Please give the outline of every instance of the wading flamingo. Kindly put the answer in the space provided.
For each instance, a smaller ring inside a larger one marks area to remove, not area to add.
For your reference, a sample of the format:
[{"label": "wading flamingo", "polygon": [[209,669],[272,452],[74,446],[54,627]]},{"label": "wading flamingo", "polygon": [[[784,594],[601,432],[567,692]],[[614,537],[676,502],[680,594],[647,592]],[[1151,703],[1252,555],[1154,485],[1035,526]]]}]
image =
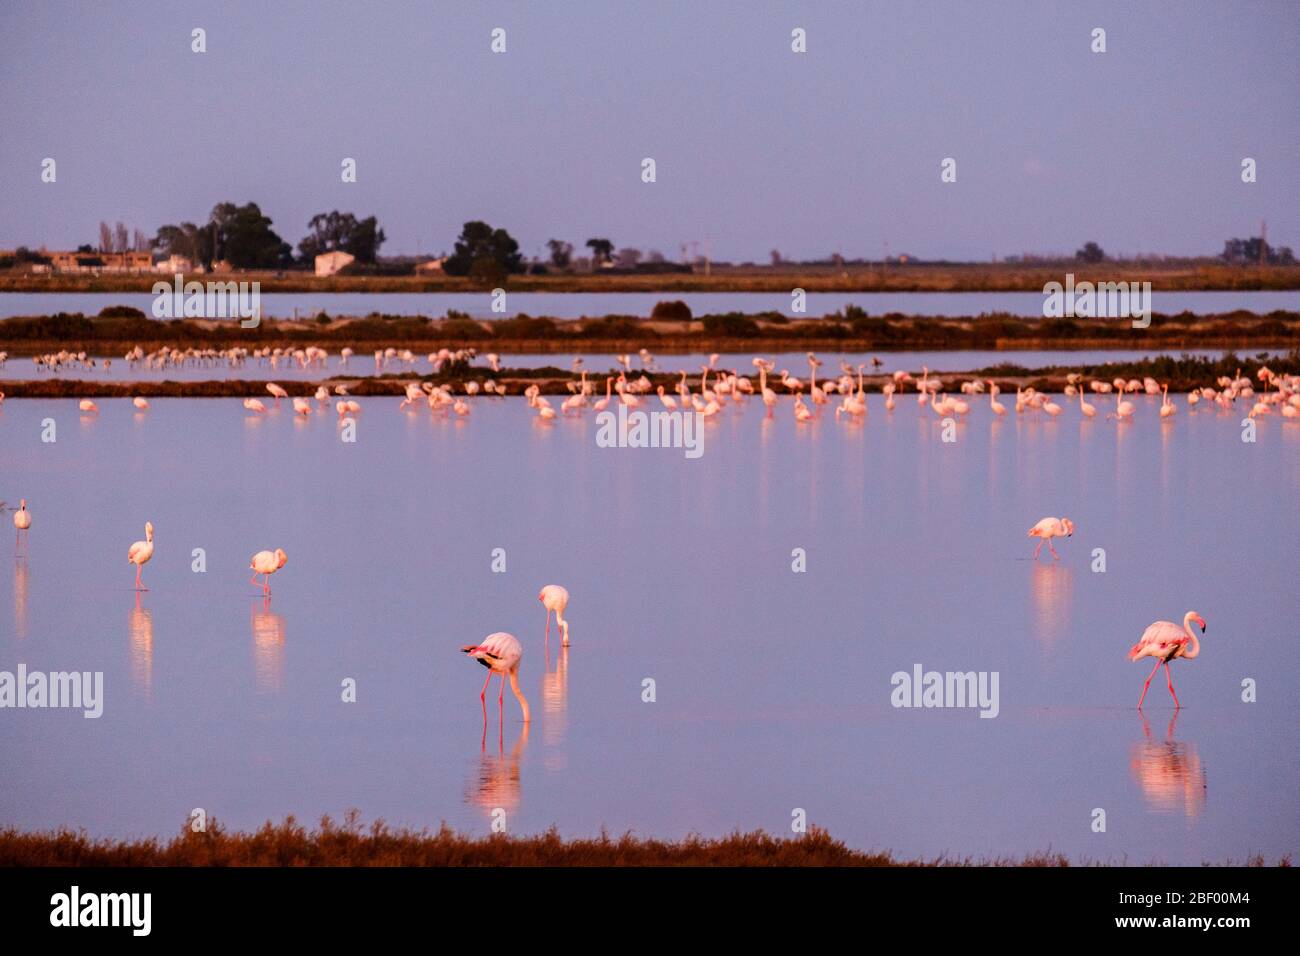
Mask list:
[{"label": "wading flamingo", "polygon": [[990,407],[993,413],[999,416],[1004,416],[1007,412],[1006,406],[997,401],[997,396],[1001,391],[993,380],[989,380]]},{"label": "wading flamingo", "polygon": [[281,399],[289,397],[288,392],[282,387],[275,383],[266,383],[266,390],[275,398],[275,404],[278,408]]},{"label": "wading flamingo", "polygon": [[1094,405],[1085,401],[1083,395],[1083,390],[1079,389],[1079,396],[1081,413],[1087,418],[1093,418],[1096,414],[1096,409]]},{"label": "wading flamingo", "polygon": [[530,713],[528,703],[521,691],[518,682],[518,673],[523,651],[519,641],[511,634],[504,632],[495,632],[487,637],[479,644],[464,645],[461,649],[490,670],[480,695],[486,719],[486,692],[494,673],[501,675],[501,687],[499,697],[499,707],[503,710],[505,682],[508,676],[513,691],[520,704],[524,723],[530,723]]},{"label": "wading flamingo", "polygon": [[154,552],[154,546],[153,542],[154,530],[151,522],[146,522],[145,527],[146,539],[142,541],[137,541],[130,546],[128,553],[128,561],[137,566],[135,585],[135,590],[144,591],[149,590],[142,585],[141,574],[143,565],[150,560]]},{"label": "wading flamingo", "polygon": [[97,413],[98,409],[95,403],[89,399],[84,399],[79,402],[79,410],[84,413]]},{"label": "wading flamingo", "polygon": [[1137,706],[1140,711],[1151,679],[1162,664],[1166,670],[1168,687],[1177,709],[1180,705],[1174,689],[1168,665],[1175,658],[1192,659],[1198,656],[1200,648],[1198,639],[1191,626],[1195,622],[1203,634],[1206,629],[1206,622],[1195,610],[1186,612],[1182,627],[1168,621],[1158,621],[1150,625],[1129,652],[1130,662],[1146,656],[1157,658],[1157,664],[1146,680]]},{"label": "wading flamingo", "polygon": [[31,513],[27,511],[25,499],[20,499],[20,506],[13,516],[13,523],[16,529],[16,535],[15,550],[18,551],[20,539],[25,540],[29,537],[29,530],[32,522]]},{"label": "wading flamingo", "polygon": [[1163,387],[1162,402],[1159,413],[1161,418],[1168,418],[1174,415],[1177,411],[1176,407],[1168,398],[1168,386],[1166,383]]},{"label": "wading flamingo", "polygon": [[1052,546],[1051,539],[1055,537],[1067,537],[1072,536],[1074,529],[1074,523],[1068,518],[1045,517],[1029,530],[1027,536],[1041,538],[1035,550],[1033,558],[1037,559],[1044,543],[1048,544],[1054,559],[1059,560],[1059,555]]},{"label": "wading flamingo", "polygon": [[143,411],[148,410],[150,406],[148,401],[145,398],[137,396],[132,400],[134,407],[138,410]]},{"label": "wading flamingo", "polygon": [[564,587],[557,585],[547,585],[540,590],[538,598],[543,604],[547,612],[545,641],[549,641],[549,631],[552,611],[554,612],[557,625],[561,629],[563,646],[569,646],[569,626],[563,615],[569,600],[569,592]]},{"label": "wading flamingo", "polygon": [[287,554],[281,549],[277,549],[273,552],[268,550],[257,552],[250,560],[250,567],[254,572],[249,583],[257,586],[256,576],[260,574],[264,575],[264,580],[261,585],[264,595],[269,597],[271,593],[269,586],[269,576],[284,566],[287,560]]}]

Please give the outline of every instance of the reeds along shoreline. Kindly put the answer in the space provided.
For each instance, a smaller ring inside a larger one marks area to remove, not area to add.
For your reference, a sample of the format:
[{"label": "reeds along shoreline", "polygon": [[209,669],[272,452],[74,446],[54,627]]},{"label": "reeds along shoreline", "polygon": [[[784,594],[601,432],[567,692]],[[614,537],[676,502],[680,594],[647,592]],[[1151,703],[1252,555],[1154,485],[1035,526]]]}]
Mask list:
[{"label": "reeds along shoreline", "polygon": [[159,349],[304,348],[311,346],[336,351],[348,346],[360,353],[390,347],[430,353],[441,348],[473,348],[505,354],[617,354],[646,348],[656,353],[758,353],[809,350],[840,353],[905,351],[1128,349],[1290,349],[1300,347],[1300,313],[1280,311],[1262,315],[1246,312],[1205,315],[1154,316],[1149,328],[1133,328],[1130,321],[1114,319],[1036,319],[1000,314],[953,318],[894,315],[870,316],[851,309],[847,315],[792,319],[777,312],[717,315],[682,321],[619,316],[565,320],[521,316],[493,321],[374,315],[359,318],[322,316],[303,320],[263,319],[257,327],[245,328],[236,320],[193,319],[160,321],[133,314],[15,316],[0,321],[0,348],[12,358],[65,350],[114,357],[137,345],[148,353]]},{"label": "reeds along shoreline", "polygon": [[[1150,281],[1155,291],[1234,291],[1300,289],[1300,265],[1234,265],[1207,259],[1166,263],[1109,261],[1097,265],[1068,260],[1033,263],[954,263],[805,265],[776,268],[761,266],[715,266],[709,274],[686,272],[513,274],[484,280],[450,276],[388,276],[344,275],[317,277],[307,272],[208,273],[202,278],[215,281],[259,281],[263,292],[392,293],[477,292],[500,286],[518,292],[781,292],[787,295],[796,286],[810,292],[925,292],[1042,291],[1044,284],[1072,272],[1078,281]],[[0,275],[0,292],[149,292],[160,274],[36,274],[16,272]]]},{"label": "reeds along shoreline", "polygon": [[[982,858],[943,856],[930,859],[901,859],[889,852],[855,851],[815,825],[805,834],[779,838],[760,830],[712,838],[694,836],[675,842],[625,835],[565,839],[554,829],[535,836],[465,836],[444,825],[437,830],[390,829],[382,820],[364,826],[354,810],[340,824],[325,816],[310,830],[291,817],[250,832],[231,832],[210,818],[206,832],[193,833],[187,824],[175,838],[123,840],[92,838],[83,831],[21,832],[13,828],[0,830],[0,867],[39,867],[435,866],[439,867],[484,866],[645,867],[650,866],[806,867],[1068,867],[1072,862],[1062,854],[1046,852],[1017,857]],[[1258,855],[1225,865],[1274,866]],[[1290,857],[1281,857],[1274,865],[1290,867]],[[1081,866],[1103,862],[1083,860]]]},{"label": "reeds along shoreline", "polygon": [[[1105,380],[1153,377],[1169,385],[1171,393],[1181,393],[1212,384],[1221,376],[1245,375],[1252,378],[1264,363],[1278,374],[1300,374],[1300,348],[1285,355],[1243,358],[1231,353],[1218,359],[1158,357],[1141,361],[1029,369],[1007,363],[989,368],[956,371],[932,368],[931,374],[941,376],[954,392],[959,381],[994,381],[1005,393],[1028,387],[1047,393],[1063,393],[1070,373]],[[9,398],[223,398],[266,397],[268,379],[217,379],[201,381],[150,380],[110,381],[71,377],[94,372],[72,372],[24,380],[0,380],[0,389]],[[432,375],[416,371],[370,376],[337,376],[308,381],[273,379],[292,396],[310,397],[319,386],[346,383],[349,396],[402,396],[409,382],[426,382],[462,393],[465,382],[491,379],[507,389],[507,395],[519,397],[528,386],[536,385],[542,395],[568,395],[576,375],[556,367],[521,369],[502,368],[498,374],[479,366]],[[633,372],[634,379],[644,373],[654,386],[663,385],[669,391],[681,380],[681,372]],[[863,377],[864,391],[878,392],[893,379],[889,374],[878,374]],[[721,370],[743,365],[748,355],[729,355],[717,365]],[[599,371],[594,367],[587,370],[592,381],[617,372],[616,368]],[[768,386],[781,395],[790,392],[780,380],[772,378]],[[688,383],[698,387],[700,374],[688,375]],[[753,370],[737,368],[744,375]]]}]

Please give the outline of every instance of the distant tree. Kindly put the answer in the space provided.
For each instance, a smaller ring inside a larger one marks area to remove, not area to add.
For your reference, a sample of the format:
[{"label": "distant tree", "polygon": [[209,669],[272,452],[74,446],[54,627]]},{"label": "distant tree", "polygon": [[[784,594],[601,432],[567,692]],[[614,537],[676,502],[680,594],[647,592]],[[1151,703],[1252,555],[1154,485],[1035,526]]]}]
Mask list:
[{"label": "distant tree", "polygon": [[211,232],[212,261],[223,260],[238,269],[275,268],[287,265],[292,262],[292,248],[272,230],[272,220],[264,215],[256,203],[251,202],[241,207],[230,203],[221,203],[213,208],[208,226]]},{"label": "distant tree", "polygon": [[361,263],[375,263],[379,247],[387,239],[374,216],[359,221],[352,213],[342,213],[335,210],[313,216],[308,225],[312,232],[299,243],[300,257],[307,262],[312,262],[316,256],[331,251],[342,251],[351,254]]},{"label": "distant tree", "polygon": [[666,259],[663,253],[656,249],[651,249],[647,254],[646,258],[648,262],[657,264],[664,263]]},{"label": "distant tree", "polygon": [[149,241],[143,232],[138,228],[134,230],[132,244],[134,252],[144,252],[149,250],[150,246]]},{"label": "distant tree", "polygon": [[1104,261],[1106,257],[1102,248],[1095,242],[1089,241],[1083,247],[1076,251],[1075,256],[1076,260],[1088,263],[1098,263]]},{"label": "distant tree", "polygon": [[113,251],[120,253],[124,253],[130,251],[130,233],[128,227],[120,221],[115,224],[113,236],[114,240],[113,247]]},{"label": "distant tree", "polygon": [[113,243],[113,236],[112,229],[106,221],[100,221],[99,226],[99,251],[103,253],[111,252]]},{"label": "distant tree", "polygon": [[603,238],[592,238],[587,240],[585,245],[592,250],[594,265],[599,266],[607,262],[611,261],[614,249],[614,244],[609,239]]},{"label": "distant tree", "polygon": [[208,226],[200,227],[190,222],[185,222],[178,225],[165,225],[160,227],[152,244],[164,257],[177,256],[205,266],[210,265],[212,258],[212,231]]},{"label": "distant tree", "polygon": [[1226,241],[1223,252],[1220,257],[1226,262],[1233,264],[1258,264],[1262,262],[1275,265],[1291,265],[1296,261],[1292,251],[1289,247],[1272,248],[1260,237],[1253,237],[1246,239],[1234,238]]},{"label": "distant tree", "polygon": [[573,247],[571,243],[557,239],[550,239],[547,243],[550,253],[550,264],[558,270],[567,270],[570,266],[572,261]]},{"label": "distant tree", "polygon": [[80,253],[93,254],[96,250],[91,244],[82,244],[77,247],[76,252]]},{"label": "distant tree", "polygon": [[445,260],[443,268],[447,274],[461,276],[472,275],[485,278],[520,272],[522,268],[522,259],[517,242],[505,229],[494,229],[487,223],[480,221],[465,222],[452,254]]},{"label": "distant tree", "polygon": [[617,264],[619,268],[626,269],[635,269],[642,257],[641,250],[634,248],[624,248],[617,253]]},{"label": "distant tree", "polygon": [[771,266],[779,266],[783,263],[782,255],[779,249],[772,249],[770,253],[771,261]]},{"label": "distant tree", "polygon": [[682,321],[690,321],[692,317],[691,308],[683,301],[679,300],[665,301],[657,302],[653,308],[650,317],[656,319]]}]

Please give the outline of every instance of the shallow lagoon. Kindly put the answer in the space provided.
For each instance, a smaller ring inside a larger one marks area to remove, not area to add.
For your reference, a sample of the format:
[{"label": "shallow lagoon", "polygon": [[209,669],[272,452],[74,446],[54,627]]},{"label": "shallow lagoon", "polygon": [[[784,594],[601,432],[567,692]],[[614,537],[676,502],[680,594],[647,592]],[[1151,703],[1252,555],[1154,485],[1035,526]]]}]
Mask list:
[{"label": "shallow lagoon", "polygon": [[[785,400],[772,420],[754,402],[707,424],[704,457],[690,462],[679,451],[598,449],[594,418],[539,424],[519,399],[476,400],[468,421],[395,410],[398,399],[364,399],[355,444],[341,443],[334,415],[246,417],[237,400],[158,399],[141,415],[125,401],[101,400],[99,416],[80,416],[72,400],[10,400],[0,410],[0,499],[27,498],[34,518],[29,557],[16,561],[0,541],[9,587],[0,587],[0,668],[104,671],[105,716],[48,710],[0,710],[0,825],[84,827],[94,835],[174,833],[195,806],[239,828],[294,812],[306,820],[358,806],[367,818],[485,832],[494,808],[506,809],[509,830],[677,836],[761,827],[787,833],[794,807],[854,846],[914,855],[1018,854],[1051,848],[1078,858],[1193,864],[1300,850],[1295,567],[1289,556],[1299,531],[1300,426],[1261,420],[1256,444],[1241,443],[1240,415],[1203,410],[1163,425],[1144,396],[1133,424],[1016,418],[995,423],[981,404],[946,445],[933,415],[908,399],[890,416],[872,395],[867,423],[796,425]],[[1172,665],[1183,708],[1174,724],[1167,690],[1153,680],[1145,721],[1133,707],[1149,668],[1124,657],[1147,624],[1194,607],[1210,622],[1199,659]],[[913,669],[999,672],[999,714],[890,707],[891,675]],[[525,642],[522,681],[535,715],[526,735],[510,695],[499,730],[493,682],[486,731],[477,695],[484,673],[455,648],[504,628]],[[555,581],[571,589],[572,648],[545,647],[538,587]],[[1079,528],[1057,563],[1033,562],[1025,530],[1045,514],[1068,514]],[[290,554],[268,606],[248,583],[248,555],[278,545]],[[158,547],[138,603],[125,553],[152,520]],[[1258,703],[1241,703],[1242,679],[1258,681]],[[341,702],[341,681],[357,680],[357,703]],[[507,572],[491,572],[492,549],[506,549]],[[807,572],[792,573],[792,549],[806,549]],[[1090,830],[1095,807],[1107,810],[1107,833]],[[39,441],[44,418],[56,420],[57,442]],[[191,571],[193,548],[206,550],[206,573]],[[1106,549],[1106,572],[1091,571],[1093,548]],[[644,679],[655,680],[656,703],[642,702]]]}]

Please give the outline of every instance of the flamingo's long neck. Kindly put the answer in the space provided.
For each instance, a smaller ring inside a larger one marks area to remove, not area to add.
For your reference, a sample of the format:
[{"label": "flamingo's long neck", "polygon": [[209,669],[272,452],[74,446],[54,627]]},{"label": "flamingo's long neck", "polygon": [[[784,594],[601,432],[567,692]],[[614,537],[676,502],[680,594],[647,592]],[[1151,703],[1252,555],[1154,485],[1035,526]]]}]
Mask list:
[{"label": "flamingo's long neck", "polygon": [[1190,615],[1184,619],[1184,629],[1190,640],[1192,646],[1181,655],[1184,659],[1192,659],[1198,656],[1199,652],[1199,640],[1194,630],[1191,626],[1191,617]]},{"label": "flamingo's long neck", "polygon": [[518,682],[517,671],[510,671],[510,682],[512,690],[520,703],[524,724],[530,723],[530,711],[528,703],[521,691]]}]

